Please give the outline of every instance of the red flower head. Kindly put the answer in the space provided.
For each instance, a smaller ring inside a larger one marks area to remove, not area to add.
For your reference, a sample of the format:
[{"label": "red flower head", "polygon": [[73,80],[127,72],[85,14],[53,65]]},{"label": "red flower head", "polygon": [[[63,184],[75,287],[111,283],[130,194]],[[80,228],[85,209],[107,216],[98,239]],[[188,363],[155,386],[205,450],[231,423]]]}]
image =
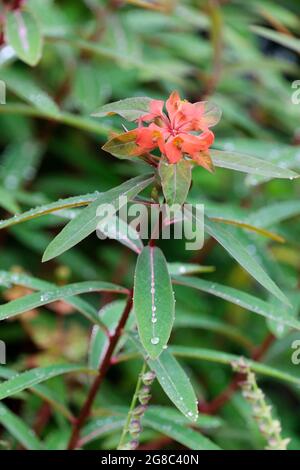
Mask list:
[{"label": "red flower head", "polygon": [[[141,152],[149,152],[158,147],[163,155],[164,154],[170,163],[176,163],[182,159],[184,155],[190,156],[196,163],[203,166],[208,169],[213,169],[208,152],[209,147],[213,144],[214,138],[214,134],[208,128],[218,123],[221,114],[218,108],[206,102],[198,102],[193,104],[182,100],[177,92],[173,92],[166,102],[166,114],[163,110],[164,106],[164,102],[159,100],[152,100],[150,103],[150,112],[138,118],[139,126],[136,130],[136,143],[140,148]],[[145,122],[149,124],[147,128],[143,126]]]}]

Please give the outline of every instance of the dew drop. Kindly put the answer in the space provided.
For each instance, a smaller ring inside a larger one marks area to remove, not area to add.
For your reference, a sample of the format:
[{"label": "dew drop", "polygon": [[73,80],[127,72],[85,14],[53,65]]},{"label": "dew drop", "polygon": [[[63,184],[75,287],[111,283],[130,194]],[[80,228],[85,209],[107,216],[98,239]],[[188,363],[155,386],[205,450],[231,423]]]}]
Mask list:
[{"label": "dew drop", "polygon": [[160,341],[158,337],[154,337],[151,339],[151,343],[154,345],[157,345],[159,342]]},{"label": "dew drop", "polygon": [[151,321],[153,322],[151,323],[156,323],[157,322],[157,318],[154,316],[153,316]]}]

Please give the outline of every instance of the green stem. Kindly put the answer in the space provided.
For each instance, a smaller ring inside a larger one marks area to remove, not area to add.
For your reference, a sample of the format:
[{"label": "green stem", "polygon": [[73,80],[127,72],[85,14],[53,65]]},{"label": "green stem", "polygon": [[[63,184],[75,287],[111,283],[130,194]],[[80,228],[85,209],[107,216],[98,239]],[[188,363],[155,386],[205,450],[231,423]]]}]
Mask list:
[{"label": "green stem", "polygon": [[142,383],[142,378],[146,370],[147,366],[146,362],[144,362],[140,373],[137,382],[135,391],[132,400],[130,407],[124,427],[122,433],[117,449],[118,450],[122,449],[122,448],[125,444],[125,440],[127,435],[130,422],[132,418],[132,415],[137,403],[138,398],[138,394],[140,390]]}]

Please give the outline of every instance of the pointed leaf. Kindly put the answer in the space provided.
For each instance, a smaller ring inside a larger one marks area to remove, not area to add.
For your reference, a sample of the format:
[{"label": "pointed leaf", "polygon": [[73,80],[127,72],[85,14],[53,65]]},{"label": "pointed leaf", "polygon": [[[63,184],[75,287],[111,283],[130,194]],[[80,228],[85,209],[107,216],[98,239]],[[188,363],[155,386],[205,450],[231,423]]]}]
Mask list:
[{"label": "pointed leaf", "polygon": [[43,257],[43,261],[48,261],[58,256],[71,248],[87,237],[93,232],[96,231],[98,223],[102,220],[100,215],[97,215],[97,210],[99,206],[109,205],[117,211],[119,209],[126,203],[126,198],[129,199],[133,198],[153,181],[153,177],[149,174],[136,177],[115,188],[103,193],[93,202],[86,208],[82,210],[80,214],[74,219],[70,221],[53,241],[48,246]]},{"label": "pointed leaf", "polygon": [[21,60],[30,65],[33,66],[37,64],[41,57],[43,41],[39,25],[34,17],[27,11],[13,10],[15,11],[8,12],[6,16],[5,29],[5,37],[6,43],[10,45],[14,50],[16,54]]},{"label": "pointed leaf", "polygon": [[131,336],[131,338],[147,362],[151,370],[152,370],[156,373],[156,377],[166,394],[175,405],[189,420],[194,421],[198,420],[198,408],[196,396],[190,381],[182,367],[168,350],[163,351],[161,355],[155,360],[151,359],[143,349],[139,341],[135,336]]},{"label": "pointed leaf", "polygon": [[46,305],[55,301],[71,297],[75,295],[92,292],[113,292],[123,294],[127,293],[126,289],[111,283],[95,281],[88,281],[84,282],[66,285],[62,287],[57,287],[36,293],[31,294],[18,298],[0,306],[0,321],[17,315],[41,306]]},{"label": "pointed leaf", "polygon": [[150,111],[150,106],[151,98],[145,97],[137,97],[133,98],[129,98],[115,102],[107,104],[101,107],[91,114],[95,117],[100,117],[117,114],[129,121],[135,121],[140,117]]},{"label": "pointed leaf", "polygon": [[2,403],[0,403],[0,422],[3,427],[21,444],[28,450],[43,450],[43,445],[33,431],[16,415],[7,407]]},{"label": "pointed leaf", "polygon": [[134,295],[134,311],[137,319],[138,329],[142,344],[152,359],[158,357],[168,342],[175,317],[175,304],[171,281],[165,258],[161,250],[156,247],[146,247],[138,257],[135,274]]},{"label": "pointed leaf", "polygon": [[71,364],[56,364],[56,365],[44,367],[35,368],[28,371],[17,374],[13,377],[1,383],[0,384],[0,400],[13,395],[27,389],[32,387],[38,384],[46,381],[54,377],[65,374],[75,372],[85,372],[89,373],[90,371],[82,366]]},{"label": "pointed leaf", "polygon": [[161,158],[159,166],[159,173],[161,180],[162,187],[166,202],[170,206],[177,204],[181,205],[185,202],[190,188],[192,175],[191,174],[191,163],[186,160],[182,160],[176,164],[169,164],[166,158]]},{"label": "pointed leaf", "polygon": [[300,54],[300,39],[290,36],[286,34],[275,31],[271,29],[259,26],[252,26],[251,29],[254,33],[258,34],[258,35],[270,40],[281,45],[297,52]]},{"label": "pointed leaf", "polygon": [[276,306],[259,298],[253,296],[245,292],[213,282],[197,278],[182,276],[174,276],[175,283],[181,285],[194,288],[221,298],[234,304],[265,317],[276,322],[290,326],[291,328],[300,329],[300,321],[295,318],[292,311],[288,310],[286,306],[278,305]]},{"label": "pointed leaf", "polygon": [[210,149],[210,155],[215,166],[234,170],[251,174],[260,175],[275,178],[287,178],[291,179],[298,178],[298,174],[291,170],[278,167],[270,162],[262,160],[247,154],[236,153],[229,151],[225,151]]},{"label": "pointed leaf", "polygon": [[178,423],[173,419],[169,419],[164,416],[162,418],[159,413],[152,409],[150,409],[145,415],[143,419],[143,424],[161,433],[170,437],[176,441],[190,449],[195,450],[220,450],[220,448],[209,439],[201,434],[197,431],[182,425],[182,423]]},{"label": "pointed leaf", "polygon": [[205,229],[209,235],[216,239],[231,256],[258,282],[281,301],[289,306],[289,301],[256,260],[248,251],[241,239],[236,237],[234,233],[227,227],[221,226],[206,217],[205,222]]}]

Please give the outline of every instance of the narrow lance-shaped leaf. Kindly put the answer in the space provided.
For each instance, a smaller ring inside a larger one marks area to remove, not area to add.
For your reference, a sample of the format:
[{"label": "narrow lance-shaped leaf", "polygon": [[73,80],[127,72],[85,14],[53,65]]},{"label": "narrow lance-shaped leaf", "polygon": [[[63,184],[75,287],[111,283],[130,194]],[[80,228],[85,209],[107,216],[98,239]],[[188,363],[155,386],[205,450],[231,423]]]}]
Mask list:
[{"label": "narrow lance-shaped leaf", "polygon": [[82,210],[80,214],[74,219],[70,221],[53,241],[48,246],[43,257],[43,261],[48,261],[58,256],[73,247],[88,236],[97,229],[98,222],[103,221],[103,214],[97,214],[98,208],[103,208],[108,207],[112,210],[116,211],[128,202],[126,201],[134,197],[153,181],[153,176],[148,174],[136,177],[126,182],[119,186],[101,194],[97,199],[86,208]]},{"label": "narrow lance-shaped leaf", "polygon": [[[216,363],[225,364],[231,366],[233,362],[235,362],[240,359],[240,356],[224,352],[211,349],[197,348],[182,346],[172,346],[170,349],[171,353],[178,357],[193,359],[199,361],[206,361]],[[300,380],[297,376],[271,366],[251,360],[247,358],[246,361],[254,372],[269,377],[270,377],[300,386]]]},{"label": "narrow lance-shaped leaf", "polygon": [[[40,279],[21,273],[13,273],[5,271],[0,271],[0,285],[8,287],[11,285],[15,285],[27,287],[30,289],[41,291],[51,291],[57,288],[56,285]],[[87,319],[93,323],[99,323],[98,313],[96,309],[89,303],[83,299],[77,296],[71,296],[64,299],[65,302],[72,306],[78,311],[84,315]]]},{"label": "narrow lance-shaped leaf", "polygon": [[39,25],[33,15],[27,11],[13,10],[15,11],[8,12],[6,16],[5,29],[5,37],[6,43],[10,45],[14,50],[16,54],[21,60],[30,65],[33,66],[37,64],[41,57],[43,41]]},{"label": "narrow lance-shaped leaf", "polygon": [[182,425],[182,423],[178,423],[171,419],[166,418],[165,416],[161,417],[158,412],[150,410],[145,414],[145,417],[143,419],[143,424],[157,431],[170,437],[176,441],[189,448],[193,450],[220,450],[220,448],[209,439],[203,435],[199,432]]},{"label": "narrow lance-shaped leaf", "polygon": [[48,289],[37,293],[29,294],[23,297],[11,301],[3,305],[0,305],[0,320],[4,320],[33,309],[48,304],[57,300],[68,298],[79,294],[104,291],[105,292],[113,292],[123,294],[127,293],[126,289],[110,283],[95,281],[87,281],[85,282],[71,284],[61,287],[57,287],[53,289]]},{"label": "narrow lance-shaped leaf", "polygon": [[1,79],[4,80],[10,90],[22,99],[28,102],[44,112],[55,115],[59,115],[59,109],[57,105],[53,99],[42,89],[35,82],[32,77],[12,68],[1,70],[0,75]]},{"label": "narrow lance-shaped leaf", "polygon": [[[127,302],[123,300],[118,300],[105,305],[99,312],[99,318],[108,330],[104,331],[99,325],[95,325],[92,331],[89,349],[89,366],[93,369],[98,369],[99,365],[100,365],[109,345],[109,338],[107,332],[111,336],[113,335],[123,312]],[[118,349],[124,342],[124,335],[118,343]],[[130,316],[126,326],[131,320],[134,316]]]},{"label": "narrow lance-shaped leaf", "polygon": [[191,163],[186,160],[182,160],[176,164],[169,164],[166,158],[161,158],[159,168],[159,173],[161,180],[162,187],[165,198],[168,205],[172,206],[173,204],[177,204],[181,205],[185,202],[190,188],[192,175],[191,172]]},{"label": "narrow lance-shaped leaf", "polygon": [[181,412],[191,421],[196,421],[198,417],[198,409],[196,396],[190,381],[185,372],[177,361],[168,350],[163,351],[161,355],[155,360],[151,359],[143,349],[136,337],[131,336],[132,340],[138,348],[139,352],[143,355],[149,366],[156,374],[157,379],[165,392],[170,399]]},{"label": "narrow lance-shaped leaf", "polygon": [[133,98],[129,98],[115,102],[110,103],[103,106],[98,109],[91,114],[95,117],[100,117],[117,114],[129,121],[135,121],[140,117],[150,111],[150,106],[151,98],[145,97],[135,97]]},{"label": "narrow lance-shaped leaf", "polygon": [[2,403],[0,403],[0,422],[3,427],[21,444],[28,450],[43,450],[43,445],[33,431],[16,415],[7,407]]},{"label": "narrow lance-shaped leaf", "polygon": [[27,389],[32,387],[38,384],[46,381],[54,377],[65,374],[75,372],[91,372],[82,366],[71,364],[56,364],[56,365],[32,369],[28,371],[17,374],[9,379],[5,381],[0,384],[0,400],[13,395]]},{"label": "narrow lance-shaped leaf", "polygon": [[97,234],[100,239],[103,235],[111,239],[115,239],[135,252],[139,254],[142,250],[144,246],[139,234],[132,226],[128,224],[121,218],[116,216],[104,221],[103,226],[100,221],[97,230]]},{"label": "narrow lance-shaped leaf", "polygon": [[300,54],[300,41],[299,39],[286,34],[275,31],[271,29],[259,26],[252,26],[251,29],[254,33],[258,34],[258,35],[270,40],[281,45],[297,52]]},{"label": "narrow lance-shaped leaf", "polygon": [[174,282],[177,284],[197,289],[199,290],[223,299],[255,313],[263,316],[278,323],[284,324],[291,327],[300,330],[300,321],[295,318],[292,311],[291,311],[284,305],[274,305],[259,298],[253,296],[247,293],[231,287],[226,286],[213,282],[202,279],[185,276],[174,276]]},{"label": "narrow lance-shaped leaf", "polygon": [[138,257],[135,274],[134,293],[134,310],[137,321],[139,334],[142,343],[151,358],[157,358],[167,344],[170,336],[175,316],[175,304],[171,281],[165,258],[161,250],[156,247],[146,247]]},{"label": "narrow lance-shaped leaf", "polygon": [[248,251],[246,246],[243,243],[240,238],[237,238],[233,232],[226,226],[222,226],[205,217],[205,230],[222,245],[225,250],[258,282],[281,301],[289,305],[289,301],[256,260]]},{"label": "narrow lance-shaped leaf", "polygon": [[97,199],[100,193],[96,192],[94,193],[88,194],[81,196],[77,196],[59,200],[51,203],[36,207],[25,212],[17,215],[8,219],[0,221],[0,229],[6,228],[17,224],[25,222],[32,219],[67,209],[85,206]]},{"label": "narrow lance-shaped leaf", "polygon": [[285,178],[292,179],[297,178],[300,176],[292,170],[281,168],[267,161],[262,160],[247,154],[236,153],[229,151],[223,151],[214,149],[210,149],[210,154],[213,164],[217,167],[221,167],[238,171],[250,174],[265,176],[273,178]]}]

